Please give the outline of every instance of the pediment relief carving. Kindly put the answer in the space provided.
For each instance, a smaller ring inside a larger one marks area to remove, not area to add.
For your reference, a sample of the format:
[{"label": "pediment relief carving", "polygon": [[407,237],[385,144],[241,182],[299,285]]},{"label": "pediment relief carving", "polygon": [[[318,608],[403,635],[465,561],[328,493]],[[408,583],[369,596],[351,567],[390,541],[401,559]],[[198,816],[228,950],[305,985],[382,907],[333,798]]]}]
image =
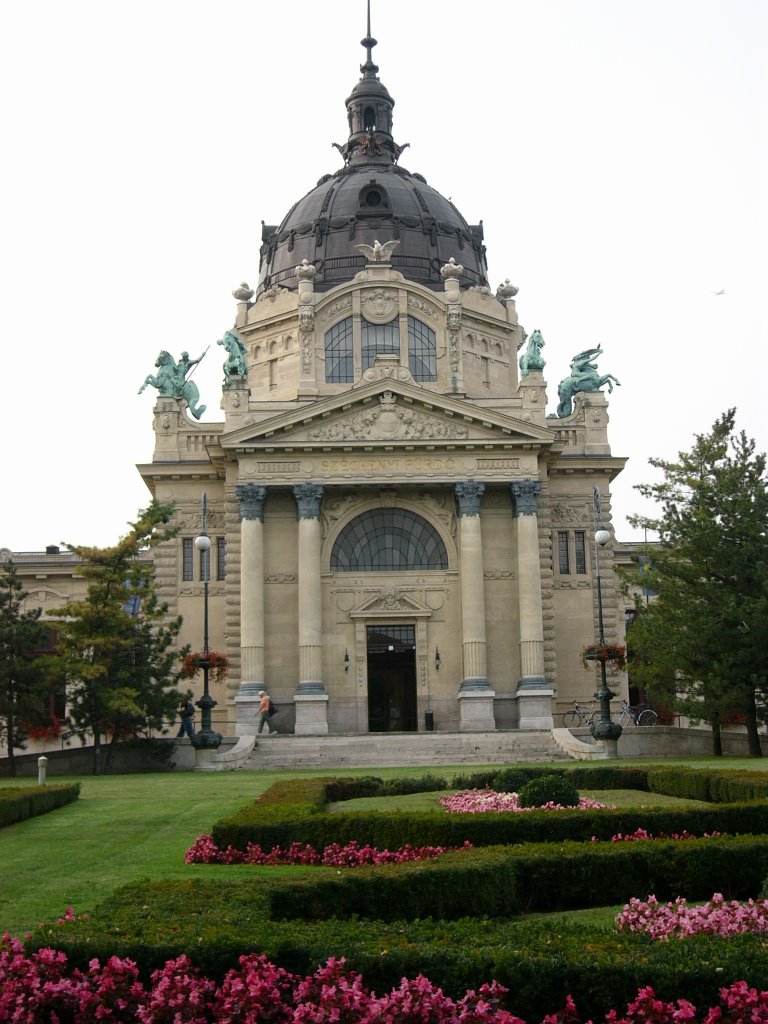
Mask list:
[{"label": "pediment relief carving", "polygon": [[398,402],[398,396],[389,390],[380,395],[376,404],[370,404],[353,415],[336,419],[332,422],[310,430],[308,434],[310,440],[329,441],[369,439],[374,440],[451,439],[466,439],[469,433],[467,426],[424,413],[407,403]]},{"label": "pediment relief carving", "polygon": [[396,587],[383,588],[375,595],[367,597],[349,612],[351,618],[386,616],[392,617],[400,615],[412,617],[428,617],[432,616],[432,610],[410,594]]}]

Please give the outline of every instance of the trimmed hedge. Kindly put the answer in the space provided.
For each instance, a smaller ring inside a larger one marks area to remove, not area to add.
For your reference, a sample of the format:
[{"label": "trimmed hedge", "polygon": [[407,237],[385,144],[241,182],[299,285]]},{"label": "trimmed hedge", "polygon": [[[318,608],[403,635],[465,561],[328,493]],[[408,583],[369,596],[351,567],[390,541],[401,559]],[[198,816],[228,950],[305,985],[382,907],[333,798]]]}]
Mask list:
[{"label": "trimmed hedge", "polygon": [[10,787],[0,789],[0,827],[4,827],[54,810],[78,799],[80,792],[80,784],[76,783],[24,788]]},{"label": "trimmed hedge", "polygon": [[686,998],[698,1005],[715,1005],[720,985],[740,978],[761,989],[768,989],[768,952],[763,937],[735,936],[726,941],[706,936],[656,943],[643,935],[543,922],[500,922],[479,918],[445,921],[383,922],[372,928],[370,921],[274,922],[266,919],[264,872],[252,881],[196,879],[156,883],[138,882],[119,890],[88,920],[38,932],[26,943],[28,951],[48,945],[63,950],[74,964],[85,970],[91,957],[127,956],[136,961],[145,976],[184,951],[207,974],[219,980],[244,952],[262,952],[275,963],[291,971],[310,973],[330,956],[347,957],[349,968],[362,972],[366,985],[380,992],[398,986],[401,978],[423,974],[453,997],[494,978],[510,989],[509,1008],[527,1020],[539,1020],[572,993],[583,1019],[601,1019],[607,1007],[621,1007],[636,995],[638,987],[651,984],[660,999]]},{"label": "trimmed hedge", "polygon": [[[428,775],[385,783],[374,776],[354,779],[304,779],[283,781],[231,817],[215,822],[211,836],[221,849],[231,846],[244,851],[250,841],[266,850],[300,841],[321,848],[335,842],[343,844],[353,841],[389,849],[410,845],[460,846],[467,840],[476,846],[569,840],[606,839],[643,828],[655,835],[688,832],[697,835],[719,831],[735,835],[768,833],[768,801],[756,802],[763,790],[768,797],[768,779],[760,773],[700,771],[685,769],[582,766],[555,770],[548,768],[508,768],[472,776],[476,785],[507,784],[513,771],[517,782],[526,774],[531,780],[554,774],[562,776],[579,789],[637,789],[711,802],[738,795],[752,803],[720,803],[716,806],[685,809],[633,809],[593,811],[534,812],[519,814],[450,815],[442,811],[413,813],[355,812],[329,815],[322,813],[326,801],[336,802],[363,796],[389,795],[397,791],[404,792],[434,791],[442,782]],[[459,775],[448,784],[456,789],[467,780]]]},{"label": "trimmed hedge", "polygon": [[624,903],[634,896],[656,895],[659,900],[708,899],[716,890],[729,898],[757,897],[768,868],[768,837],[741,837],[664,842],[531,844],[515,847],[496,847],[445,854],[437,860],[346,871],[335,874],[271,882],[266,888],[271,919],[320,920],[353,917],[387,921],[432,918],[455,920],[471,914],[487,917],[509,917],[525,913],[569,910]]},{"label": "trimmed hedge", "polygon": [[747,803],[690,809],[632,809],[592,811],[565,811],[513,813],[449,814],[441,811],[413,813],[362,812],[343,814],[320,814],[301,806],[270,808],[255,804],[243,809],[234,817],[216,822],[212,830],[213,839],[222,850],[229,845],[244,851],[250,841],[268,851],[279,845],[284,848],[294,842],[310,844],[319,849],[335,842],[342,844],[355,841],[382,849],[397,849],[409,844],[413,846],[433,845],[455,847],[469,841],[474,846],[490,846],[531,842],[604,840],[644,828],[655,836],[679,833],[685,830],[696,836],[718,831],[734,835],[768,833],[768,804]]}]

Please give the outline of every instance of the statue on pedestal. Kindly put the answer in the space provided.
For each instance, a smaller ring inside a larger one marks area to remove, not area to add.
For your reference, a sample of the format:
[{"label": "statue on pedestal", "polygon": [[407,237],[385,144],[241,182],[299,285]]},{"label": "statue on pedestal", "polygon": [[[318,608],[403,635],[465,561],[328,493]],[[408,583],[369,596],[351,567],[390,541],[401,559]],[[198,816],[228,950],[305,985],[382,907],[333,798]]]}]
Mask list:
[{"label": "statue on pedestal", "polygon": [[593,391],[599,391],[604,384],[608,384],[609,392],[613,391],[613,383],[620,387],[620,381],[614,376],[610,374],[600,375],[597,371],[596,359],[604,351],[599,347],[583,351],[572,358],[570,365],[571,375],[560,382],[558,389],[558,396],[560,400],[557,409],[557,417],[561,418],[571,416],[573,409],[573,398],[575,394]]},{"label": "statue on pedestal", "polygon": [[222,338],[217,341],[217,345],[223,346],[228,354],[228,358],[223,365],[225,384],[234,376],[243,377],[247,376],[247,352],[245,346],[238,336],[232,331],[227,331]]},{"label": "statue on pedestal", "polygon": [[205,354],[205,352],[196,360],[190,360],[188,352],[182,351],[178,364],[166,350],[162,350],[155,363],[158,371],[156,375],[151,374],[147,376],[138,393],[141,394],[148,385],[156,387],[161,397],[165,397],[185,400],[193,417],[199,420],[206,408],[206,405],[198,405],[200,395],[196,384],[186,378],[193,367],[200,363]]}]

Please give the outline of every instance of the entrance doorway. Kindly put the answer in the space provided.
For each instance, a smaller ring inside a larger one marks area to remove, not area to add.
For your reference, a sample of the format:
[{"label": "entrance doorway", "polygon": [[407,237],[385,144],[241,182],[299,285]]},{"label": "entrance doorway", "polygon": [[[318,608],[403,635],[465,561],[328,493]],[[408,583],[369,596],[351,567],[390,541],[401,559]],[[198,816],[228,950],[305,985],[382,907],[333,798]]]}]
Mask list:
[{"label": "entrance doorway", "polygon": [[367,627],[368,726],[369,732],[400,732],[417,730],[416,669],[416,642],[414,625],[376,625]]}]

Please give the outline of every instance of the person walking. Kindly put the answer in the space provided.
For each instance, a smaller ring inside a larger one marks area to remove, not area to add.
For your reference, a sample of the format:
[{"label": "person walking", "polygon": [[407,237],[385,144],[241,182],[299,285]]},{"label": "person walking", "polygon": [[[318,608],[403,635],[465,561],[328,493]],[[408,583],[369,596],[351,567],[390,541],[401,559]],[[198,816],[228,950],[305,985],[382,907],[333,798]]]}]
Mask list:
[{"label": "person walking", "polygon": [[265,725],[267,728],[267,735],[270,736],[277,732],[272,729],[269,719],[270,717],[270,709],[271,701],[267,692],[262,689],[259,693],[260,700],[259,711],[259,719],[258,734],[261,735]]},{"label": "person walking", "polygon": [[194,706],[188,698],[182,705],[180,711],[181,724],[176,738],[182,738],[185,734],[191,739],[195,734],[195,730],[193,722],[195,711]]}]

